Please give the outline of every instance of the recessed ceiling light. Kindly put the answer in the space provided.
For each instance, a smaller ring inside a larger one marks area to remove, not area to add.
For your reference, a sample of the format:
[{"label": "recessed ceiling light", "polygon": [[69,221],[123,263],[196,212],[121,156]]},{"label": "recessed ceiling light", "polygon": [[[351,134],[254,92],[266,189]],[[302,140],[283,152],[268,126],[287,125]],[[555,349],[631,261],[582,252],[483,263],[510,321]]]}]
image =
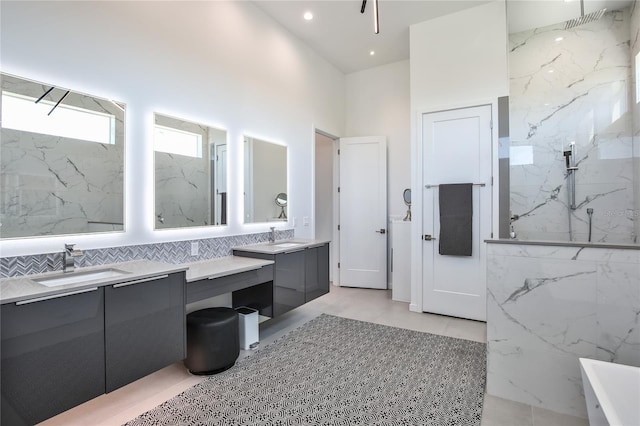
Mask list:
[{"label": "recessed ceiling light", "polygon": [[372,50],[369,52],[370,56],[371,56],[375,55],[375,51]]},{"label": "recessed ceiling light", "polygon": [[313,14],[310,12],[308,11],[304,13],[303,18],[308,21],[309,21],[313,19]]},{"label": "recessed ceiling light", "polygon": [[563,37],[558,37],[554,40],[557,42],[561,41],[565,38]]}]

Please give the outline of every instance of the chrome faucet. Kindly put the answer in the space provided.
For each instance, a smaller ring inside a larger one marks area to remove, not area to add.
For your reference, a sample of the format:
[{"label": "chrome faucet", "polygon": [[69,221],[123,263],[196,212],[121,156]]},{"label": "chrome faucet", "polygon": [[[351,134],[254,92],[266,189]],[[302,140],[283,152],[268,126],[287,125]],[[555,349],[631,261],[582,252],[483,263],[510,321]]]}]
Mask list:
[{"label": "chrome faucet", "polygon": [[276,237],[276,232],[275,227],[270,227],[271,232],[269,238],[269,242],[271,243],[275,243]]},{"label": "chrome faucet", "polygon": [[75,268],[75,257],[83,254],[82,250],[74,249],[75,244],[65,244],[63,255],[63,272],[73,272]]}]

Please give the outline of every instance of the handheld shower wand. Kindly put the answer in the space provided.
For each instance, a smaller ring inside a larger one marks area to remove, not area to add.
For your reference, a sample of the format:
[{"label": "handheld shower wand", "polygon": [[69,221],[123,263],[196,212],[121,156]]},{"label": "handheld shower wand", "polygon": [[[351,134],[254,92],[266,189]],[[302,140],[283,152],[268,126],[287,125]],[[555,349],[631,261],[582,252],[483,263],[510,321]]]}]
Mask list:
[{"label": "handheld shower wand", "polygon": [[589,225],[588,238],[588,242],[591,242],[592,236],[592,220],[594,209],[592,208],[587,208],[588,220]]},{"label": "handheld shower wand", "polygon": [[564,150],[563,153],[565,160],[566,167],[567,173],[567,188],[569,196],[569,202],[571,210],[576,210],[575,193],[575,173],[578,169],[575,162],[576,152],[575,142],[570,142],[570,150]]},{"label": "handheld shower wand", "polygon": [[563,150],[563,154],[565,158],[565,162],[567,174],[567,181],[568,207],[568,222],[569,240],[573,242],[572,221],[572,211],[576,209],[575,194],[575,173],[578,169],[575,162],[576,152],[575,142],[570,142],[568,150]]}]

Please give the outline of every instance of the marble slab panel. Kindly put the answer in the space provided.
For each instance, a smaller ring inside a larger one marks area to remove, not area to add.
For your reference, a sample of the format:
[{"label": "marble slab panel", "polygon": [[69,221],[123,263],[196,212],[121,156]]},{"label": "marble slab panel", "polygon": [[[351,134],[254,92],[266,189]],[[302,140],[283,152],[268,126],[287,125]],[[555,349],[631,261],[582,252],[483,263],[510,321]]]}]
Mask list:
[{"label": "marble slab panel", "polygon": [[605,248],[488,244],[487,290],[488,392],[493,395],[573,415],[587,417],[577,358],[583,357],[634,365],[640,365],[640,250]]},{"label": "marble slab panel", "polygon": [[[519,217],[513,224],[516,233],[520,239],[547,239],[562,241],[588,239],[587,208],[594,208],[592,241],[631,243],[637,240],[637,219],[629,217],[638,203],[634,186],[632,106],[630,95],[632,89],[630,41],[630,10],[608,11],[602,19],[568,30],[561,23],[510,35],[510,144],[515,147],[530,147],[533,156],[529,164],[517,164],[510,167],[511,212]],[[571,224],[569,220],[568,179],[563,151],[567,150],[574,143],[576,151],[576,210],[571,211]]]}]

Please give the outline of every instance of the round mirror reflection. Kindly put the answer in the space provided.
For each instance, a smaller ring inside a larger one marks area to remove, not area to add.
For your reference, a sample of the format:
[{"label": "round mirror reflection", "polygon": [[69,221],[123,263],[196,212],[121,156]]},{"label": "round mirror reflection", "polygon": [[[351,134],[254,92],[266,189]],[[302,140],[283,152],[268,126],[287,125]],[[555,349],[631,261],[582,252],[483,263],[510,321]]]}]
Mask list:
[{"label": "round mirror reflection", "polygon": [[276,205],[280,206],[281,207],[286,207],[287,203],[287,195],[284,193],[280,193],[276,196],[275,201]]},{"label": "round mirror reflection", "polygon": [[404,203],[408,206],[412,205],[411,204],[411,190],[412,189],[408,188],[404,190],[403,195]]},{"label": "round mirror reflection", "polygon": [[411,190],[412,189],[408,188],[404,190],[403,194],[403,198],[404,202],[408,207],[408,209],[405,218],[402,220],[407,221],[411,221]]},{"label": "round mirror reflection", "polygon": [[281,212],[278,218],[281,219],[286,219],[287,217],[285,212],[285,208],[287,205],[287,194],[285,193],[278,193],[275,199],[275,204],[280,207],[281,207]]}]

